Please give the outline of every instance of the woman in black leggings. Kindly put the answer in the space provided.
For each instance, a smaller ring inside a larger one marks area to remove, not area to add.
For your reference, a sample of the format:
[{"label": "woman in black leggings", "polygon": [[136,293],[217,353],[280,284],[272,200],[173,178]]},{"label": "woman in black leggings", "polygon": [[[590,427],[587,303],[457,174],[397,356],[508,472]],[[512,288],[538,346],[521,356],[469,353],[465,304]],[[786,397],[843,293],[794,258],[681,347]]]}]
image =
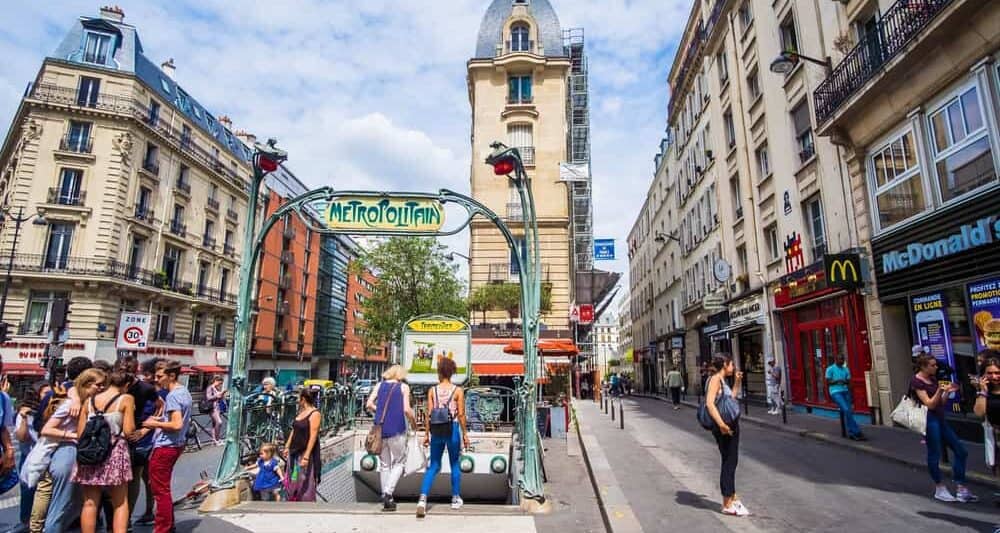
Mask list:
[{"label": "woman in black leggings", "polygon": [[[719,448],[722,459],[720,479],[720,486],[723,499],[722,514],[738,516],[748,516],[749,512],[735,494],[735,472],[738,464],[739,444],[739,428],[738,424],[739,412],[738,398],[744,373],[737,371],[730,356],[720,354],[714,357],[712,363],[714,374],[709,377],[707,384],[706,407],[715,424],[712,431]],[[735,375],[735,384],[731,389],[725,379]],[[728,394],[729,400],[723,397]]]}]

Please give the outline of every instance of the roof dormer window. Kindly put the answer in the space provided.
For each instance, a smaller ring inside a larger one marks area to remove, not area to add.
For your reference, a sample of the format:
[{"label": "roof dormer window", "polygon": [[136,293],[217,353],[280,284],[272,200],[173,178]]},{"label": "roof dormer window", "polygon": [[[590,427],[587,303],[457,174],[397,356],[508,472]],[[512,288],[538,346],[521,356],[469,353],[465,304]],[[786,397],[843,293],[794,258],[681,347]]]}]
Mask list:
[{"label": "roof dormer window", "polygon": [[518,23],[511,26],[511,33],[510,52],[531,52],[532,44],[529,39],[530,33],[528,24]]},{"label": "roof dormer window", "polygon": [[107,65],[109,55],[111,48],[112,36],[107,34],[90,31],[86,31],[86,36],[83,61],[89,63],[101,65]]}]

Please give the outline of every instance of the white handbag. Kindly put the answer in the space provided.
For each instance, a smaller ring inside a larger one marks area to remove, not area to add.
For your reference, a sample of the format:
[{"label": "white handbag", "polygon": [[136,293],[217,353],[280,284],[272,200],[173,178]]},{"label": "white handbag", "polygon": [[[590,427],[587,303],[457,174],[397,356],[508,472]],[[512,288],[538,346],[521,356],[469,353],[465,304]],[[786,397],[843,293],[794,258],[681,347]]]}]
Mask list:
[{"label": "white handbag", "polygon": [[40,479],[48,470],[55,449],[60,445],[59,441],[53,440],[46,437],[42,436],[36,442],[28,454],[21,469],[20,478],[28,488],[34,488],[38,483]]},{"label": "white handbag", "polygon": [[424,448],[419,441],[415,433],[410,433],[407,439],[406,459],[404,465],[404,475],[408,475],[425,471],[428,464],[428,457],[425,453]]},{"label": "white handbag", "polygon": [[927,408],[920,400],[911,399],[908,395],[904,395],[902,399],[895,409],[891,412],[890,417],[893,422],[910,430],[922,435],[926,435],[927,413]]}]

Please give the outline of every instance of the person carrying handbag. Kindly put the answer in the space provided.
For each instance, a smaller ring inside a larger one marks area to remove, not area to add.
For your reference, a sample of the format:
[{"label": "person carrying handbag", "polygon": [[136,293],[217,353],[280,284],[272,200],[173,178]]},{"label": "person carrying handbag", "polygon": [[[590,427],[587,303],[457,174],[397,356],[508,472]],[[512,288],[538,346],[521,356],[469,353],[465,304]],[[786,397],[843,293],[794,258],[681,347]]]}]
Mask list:
[{"label": "person carrying handbag", "polygon": [[393,497],[395,487],[403,474],[407,456],[407,434],[406,421],[409,420],[412,426],[416,426],[415,417],[410,402],[410,388],[405,382],[407,371],[400,365],[393,365],[382,374],[382,381],[378,386],[373,388],[365,407],[374,413],[374,419],[381,432],[380,438],[379,463],[383,510],[387,512],[395,511],[397,507]]},{"label": "person carrying handbag", "polygon": [[[735,365],[728,354],[717,354],[713,359],[712,363],[715,373],[708,378],[706,385],[707,389],[705,406],[715,424],[711,431],[717,443],[722,459],[720,478],[720,487],[723,499],[722,513],[735,516],[749,516],[749,511],[735,495],[735,472],[738,464],[739,444],[739,422],[740,410],[738,400],[743,378],[743,373],[735,369]],[[731,389],[725,379],[735,376],[735,384]]]}]

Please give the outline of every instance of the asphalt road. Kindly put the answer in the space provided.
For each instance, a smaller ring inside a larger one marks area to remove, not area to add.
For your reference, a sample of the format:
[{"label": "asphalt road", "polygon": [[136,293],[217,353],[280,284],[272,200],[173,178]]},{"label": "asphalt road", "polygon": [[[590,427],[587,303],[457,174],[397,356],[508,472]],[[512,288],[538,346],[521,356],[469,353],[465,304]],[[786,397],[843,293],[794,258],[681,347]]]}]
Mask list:
[{"label": "asphalt road", "polygon": [[[616,478],[645,532],[690,531],[777,531],[786,532],[843,531],[852,533],[898,531],[916,532],[969,531],[994,533],[1000,525],[1000,508],[993,504],[992,490],[979,486],[971,486],[983,501],[977,504],[947,504],[932,499],[933,485],[926,471],[880,460],[845,448],[745,423],[741,427],[740,458],[736,478],[737,494],[753,514],[748,519],[721,515],[718,483],[720,456],[713,437],[696,423],[693,409],[672,410],[671,405],[657,400],[637,398],[625,400],[625,430],[621,430],[591,402],[582,402],[578,414],[587,431],[596,436],[615,473]],[[913,446],[921,446],[915,436]]]}]

